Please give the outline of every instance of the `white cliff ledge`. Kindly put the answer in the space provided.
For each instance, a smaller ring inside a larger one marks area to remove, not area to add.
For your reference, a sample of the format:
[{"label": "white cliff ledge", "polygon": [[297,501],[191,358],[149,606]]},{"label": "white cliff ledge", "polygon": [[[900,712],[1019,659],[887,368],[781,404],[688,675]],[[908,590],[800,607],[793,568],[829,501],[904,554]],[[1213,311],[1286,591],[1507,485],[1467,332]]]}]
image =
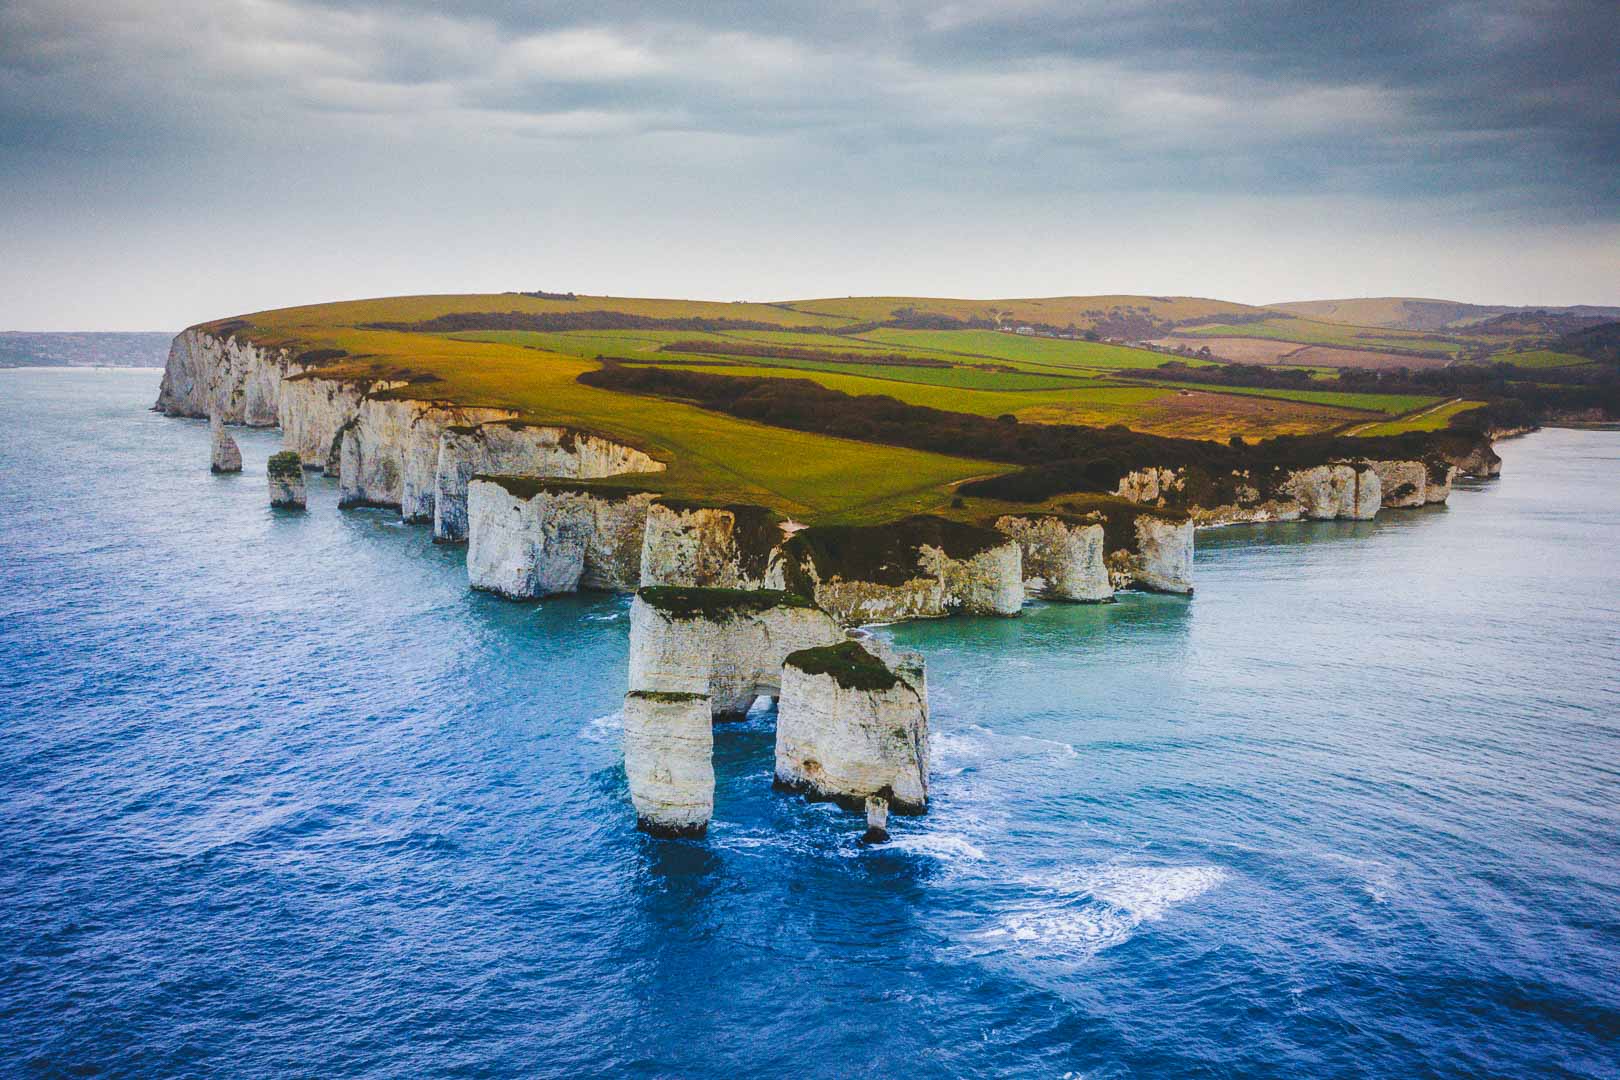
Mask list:
[{"label": "white cliff ledge", "polygon": [[782,546],[772,580],[809,597],[846,626],[943,616],[955,612],[1007,616],[1019,615],[1024,601],[1022,555],[1018,542],[992,530],[926,514],[883,525],[810,527],[797,532]]}]

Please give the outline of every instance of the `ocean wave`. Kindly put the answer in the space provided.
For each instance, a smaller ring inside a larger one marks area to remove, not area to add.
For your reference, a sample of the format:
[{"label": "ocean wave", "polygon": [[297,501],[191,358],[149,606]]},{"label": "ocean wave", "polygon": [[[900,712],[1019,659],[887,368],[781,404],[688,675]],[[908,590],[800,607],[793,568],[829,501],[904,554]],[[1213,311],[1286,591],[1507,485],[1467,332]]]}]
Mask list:
[{"label": "ocean wave", "polygon": [[623,711],[615,712],[592,718],[581,728],[579,736],[586,741],[596,743],[616,743],[620,740],[623,730]]},{"label": "ocean wave", "polygon": [[1024,879],[1027,884],[1050,895],[1017,902],[983,936],[986,940],[1020,950],[1037,948],[1044,954],[1058,953],[1070,959],[1084,959],[1130,940],[1144,924],[1160,919],[1174,906],[1190,901],[1217,887],[1230,876],[1224,869],[1208,865],[1172,866],[1109,864],[1068,868],[1051,874]]}]

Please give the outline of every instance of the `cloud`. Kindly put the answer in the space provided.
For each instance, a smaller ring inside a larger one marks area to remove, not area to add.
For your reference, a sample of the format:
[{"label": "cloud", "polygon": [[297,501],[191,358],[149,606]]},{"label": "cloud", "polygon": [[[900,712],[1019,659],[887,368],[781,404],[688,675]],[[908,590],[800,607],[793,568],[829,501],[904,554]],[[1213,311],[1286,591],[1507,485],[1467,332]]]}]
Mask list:
[{"label": "cloud", "polygon": [[[222,233],[269,213],[246,198],[284,206],[289,223],[337,213],[374,222],[428,199],[442,215],[522,212],[527,198],[603,217],[631,207],[645,228],[723,207],[756,207],[759,229],[782,230],[789,215],[837,229],[858,212],[869,232],[926,205],[959,220],[1067,223],[1078,205],[1154,216],[1135,199],[1199,209],[1182,230],[1224,207],[1324,203],[1445,228],[1612,225],[1620,221],[1620,6],[1609,0],[1468,0],[1415,8],[1406,0],[1365,0],[1355,6],[1261,0],[1235,5],[1206,0],[1004,0],[998,3],[837,0],[811,5],[735,0],[676,6],[616,0],[463,0],[3,0],[0,4],[0,224],[93,243],[91,222],[116,214],[174,215],[180,206],[214,206]],[[938,216],[891,226],[911,241]]]}]

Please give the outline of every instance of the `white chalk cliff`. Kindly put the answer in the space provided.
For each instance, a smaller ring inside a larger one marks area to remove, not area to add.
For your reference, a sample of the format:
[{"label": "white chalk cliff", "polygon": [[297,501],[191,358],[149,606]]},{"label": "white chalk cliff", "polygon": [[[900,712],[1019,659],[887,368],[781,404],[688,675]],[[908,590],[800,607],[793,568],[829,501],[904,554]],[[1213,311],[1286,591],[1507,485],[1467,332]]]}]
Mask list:
[{"label": "white chalk cliff", "polygon": [[1004,515],[996,520],[996,528],[1019,543],[1022,554],[1022,570],[1027,594],[1049,599],[1084,602],[1098,602],[1112,599],[1114,592],[1105,560],[1104,529],[1101,524],[1048,514]]},{"label": "white chalk cliff", "polygon": [[625,697],[623,707],[623,751],[628,788],[640,827],[656,836],[701,836],[708,826],[714,807],[713,735],[710,699],[705,694],[631,690]]},{"label": "white chalk cliff", "polygon": [[467,567],[471,586],[517,599],[529,599],[582,589],[632,592],[639,585],[645,524],[654,493],[593,487],[588,484],[503,477],[475,477],[468,486],[467,509],[469,528]]},{"label": "white chalk cliff", "polygon": [[1025,595],[1020,543],[994,531],[934,517],[919,516],[884,525],[856,527],[811,527],[795,533],[778,552],[771,576],[793,590],[808,596],[846,626],[944,616],[955,612],[1007,616],[1020,614]]},{"label": "white chalk cliff", "polygon": [[472,427],[449,426],[442,430],[437,455],[434,500],[434,539],[443,542],[463,541],[469,538],[468,493],[470,480],[476,475],[504,475],[589,480],[624,474],[663,471],[664,464],[639,450],[600,436],[561,426],[536,424],[513,420],[488,422]]},{"label": "white chalk cliff", "polygon": [[792,652],[843,641],[844,633],[827,613],[789,595],[769,590],[737,591],[653,587],[640,590],[632,603],[630,625],[629,687],[633,690],[691,693],[708,695],[715,717],[733,718],[743,716],[758,697],[780,695],[781,663]]},{"label": "white chalk cliff", "polygon": [[773,514],[759,506],[701,506],[666,498],[653,504],[647,516],[641,567],[641,584],[707,588],[759,588],[764,586],[772,553],[784,537]]}]

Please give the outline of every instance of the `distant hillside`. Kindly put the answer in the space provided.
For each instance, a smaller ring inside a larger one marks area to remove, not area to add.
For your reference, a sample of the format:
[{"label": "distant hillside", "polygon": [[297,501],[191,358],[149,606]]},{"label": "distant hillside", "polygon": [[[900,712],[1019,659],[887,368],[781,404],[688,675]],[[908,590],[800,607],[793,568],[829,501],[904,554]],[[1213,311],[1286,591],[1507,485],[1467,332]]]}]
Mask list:
[{"label": "distant hillside", "polygon": [[1620,363],[1620,320],[1592,326],[1566,335],[1557,342],[1558,351],[1586,357],[1593,360],[1611,363]]},{"label": "distant hillside", "polygon": [[43,366],[91,367],[103,366],[124,367],[162,367],[166,361],[172,334],[160,332],[32,332],[0,331],[0,368]]},{"label": "distant hillside", "polygon": [[1580,305],[1562,307],[1481,305],[1438,299],[1395,297],[1383,297],[1287,302],[1266,305],[1271,308],[1306,318],[1370,327],[1427,331],[1468,329],[1501,316],[1523,313],[1620,318],[1620,307]]},{"label": "distant hillside", "polygon": [[1175,328],[1205,322],[1234,323],[1265,318],[1271,313],[1255,306],[1205,298],[1137,295],[1108,295],[979,300],[909,297],[858,297],[797,301],[776,305],[793,312],[843,318],[854,324],[938,317],[981,328],[1000,328],[1027,325],[1038,329],[1092,331],[1103,337],[1140,340]]}]

